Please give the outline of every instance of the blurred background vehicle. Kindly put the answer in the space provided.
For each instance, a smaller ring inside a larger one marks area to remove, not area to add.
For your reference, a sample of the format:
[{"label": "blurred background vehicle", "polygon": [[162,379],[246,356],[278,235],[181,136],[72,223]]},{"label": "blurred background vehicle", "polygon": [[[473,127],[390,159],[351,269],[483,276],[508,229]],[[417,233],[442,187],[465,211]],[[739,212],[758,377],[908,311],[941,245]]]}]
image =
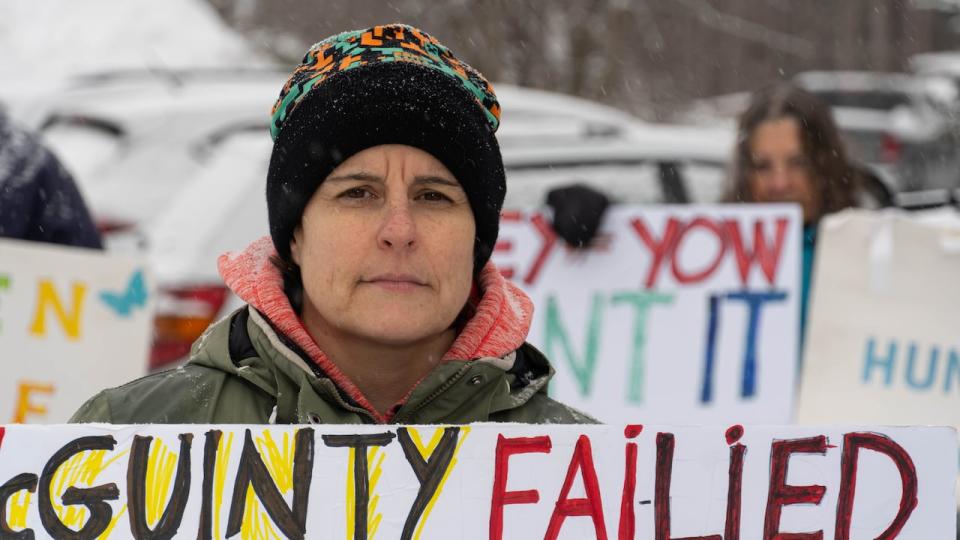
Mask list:
[{"label": "blurred background vehicle", "polygon": [[960,52],[956,51],[937,51],[917,54],[912,56],[908,59],[908,65],[910,72],[922,76],[936,76],[948,78],[954,81],[955,84],[960,85]]},{"label": "blurred background vehicle", "polygon": [[616,203],[665,203],[716,202],[721,199],[725,180],[725,169],[734,140],[734,131],[722,126],[710,128],[648,123],[613,108],[590,101],[548,92],[500,84],[497,89],[503,110],[503,127],[498,133],[508,177],[507,207],[542,205],[549,189],[575,182],[581,182],[604,192]]},{"label": "blurred background vehicle", "polygon": [[0,4],[0,82],[0,105],[17,123],[39,134],[73,175],[109,249],[119,243],[130,243],[135,226],[150,220],[202,166],[204,146],[219,134],[252,121],[262,122],[289,70],[277,66],[274,56],[226,23],[210,3],[200,0],[170,0],[158,9],[143,1],[94,0],[82,3],[58,0],[40,3],[15,0]]},{"label": "blurred background vehicle", "polygon": [[957,109],[960,103],[956,86],[950,79],[934,76],[916,76],[904,73],[819,71],[799,73],[795,78],[795,82],[815,95],[830,106],[853,159],[890,170],[898,183],[897,188],[902,191],[951,187],[960,182],[960,153],[958,143]]},{"label": "blurred background vehicle", "polygon": [[128,240],[137,225],[150,221],[178,191],[201,171],[211,149],[219,139],[237,130],[252,129],[261,131],[269,108],[286,76],[274,71],[181,71],[100,73],[75,78],[68,89],[58,93],[56,98],[21,115],[21,119],[38,131],[75,177],[108,247]]}]

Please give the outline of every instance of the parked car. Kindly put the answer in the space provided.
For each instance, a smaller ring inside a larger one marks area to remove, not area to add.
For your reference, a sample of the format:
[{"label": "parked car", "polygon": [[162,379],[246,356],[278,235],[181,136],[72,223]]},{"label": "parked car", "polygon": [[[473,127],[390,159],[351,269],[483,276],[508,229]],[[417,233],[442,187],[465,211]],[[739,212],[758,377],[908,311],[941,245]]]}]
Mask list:
[{"label": "parked car", "polygon": [[895,206],[908,210],[927,210],[951,207],[960,212],[960,188],[956,189],[942,189],[926,190],[900,193],[895,196]]},{"label": "parked car", "polygon": [[919,77],[903,73],[838,72],[808,72],[797,75],[795,81],[831,106],[851,155],[854,159],[886,169],[897,179],[897,192],[940,187],[949,188],[960,185],[960,143],[957,116],[957,87],[951,80],[940,77]]},{"label": "parked car", "polygon": [[74,80],[69,89],[50,96],[22,119],[41,133],[45,141],[74,175],[109,248],[162,211],[167,203],[204,168],[208,149],[225,134],[253,128],[265,138],[270,138],[262,128],[270,107],[286,77],[283,72],[234,70],[220,73],[209,70],[194,71],[122,72],[88,75]]},{"label": "parked car", "polygon": [[[591,102],[546,92],[496,85],[503,112],[503,124],[499,135],[508,182],[506,208],[542,206],[549,189],[576,183],[585,184],[606,194],[613,202],[636,203],[718,202],[723,194],[726,162],[732,151],[734,135],[731,130],[645,124],[623,112]],[[223,252],[240,249],[268,232],[263,186],[272,145],[264,116],[260,130],[234,129],[207,146],[205,166],[143,230],[160,287],[151,368],[161,368],[182,359],[195,339],[211,323],[241,304],[223,285],[216,271],[216,257]]]},{"label": "parked car", "polygon": [[947,78],[952,80],[955,85],[960,85],[960,51],[937,51],[935,52],[922,53],[911,56],[908,62],[909,66],[911,72],[919,76],[930,76]]}]

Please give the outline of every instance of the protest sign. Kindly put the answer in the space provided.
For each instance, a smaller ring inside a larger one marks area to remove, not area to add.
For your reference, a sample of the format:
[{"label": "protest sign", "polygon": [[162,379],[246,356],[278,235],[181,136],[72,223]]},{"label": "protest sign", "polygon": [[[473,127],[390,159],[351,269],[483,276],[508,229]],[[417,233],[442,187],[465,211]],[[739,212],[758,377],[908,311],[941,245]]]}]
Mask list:
[{"label": "protest sign", "polygon": [[343,538],[581,539],[634,538],[717,540],[832,537],[836,540],[886,538],[927,540],[953,538],[955,527],[956,432],[948,428],[703,428],[656,426],[555,426],[476,424],[467,426],[138,426],[8,426],[0,443],[0,529],[6,536],[30,534],[54,538]]},{"label": "protest sign", "polygon": [[786,423],[792,420],[798,349],[800,216],[798,207],[787,205],[624,206],[611,209],[605,217],[599,240],[588,250],[567,249],[551,229],[548,217],[538,211],[504,212],[494,260],[503,272],[530,295],[536,308],[529,341],[546,353],[559,373],[551,385],[552,396],[608,422],[644,421],[670,423]]},{"label": "protest sign", "polygon": [[0,417],[13,422],[64,422],[88,398],[103,388],[122,384],[145,373],[152,320],[152,304],[149,275],[138,261],[91,250],[0,239],[0,352],[4,376],[0,382]]},{"label": "protest sign", "polygon": [[825,219],[819,230],[809,327],[805,348],[804,371],[798,417],[804,423],[843,422],[863,422],[893,424],[940,424],[960,426],[960,223],[925,224],[916,216],[896,212],[876,213],[849,211]]}]

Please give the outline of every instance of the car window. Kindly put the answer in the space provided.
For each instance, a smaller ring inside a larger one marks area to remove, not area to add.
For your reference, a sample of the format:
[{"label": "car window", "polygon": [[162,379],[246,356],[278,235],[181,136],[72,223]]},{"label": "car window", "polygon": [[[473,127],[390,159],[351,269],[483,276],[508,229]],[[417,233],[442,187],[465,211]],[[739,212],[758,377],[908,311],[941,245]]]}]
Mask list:
[{"label": "car window", "polygon": [[507,171],[507,192],[505,207],[515,208],[542,206],[545,202],[547,193],[552,189],[573,184],[584,184],[603,193],[616,202],[649,203],[659,202],[662,198],[657,167],[652,164],[640,164],[638,165],[596,165],[586,166],[533,168]]}]

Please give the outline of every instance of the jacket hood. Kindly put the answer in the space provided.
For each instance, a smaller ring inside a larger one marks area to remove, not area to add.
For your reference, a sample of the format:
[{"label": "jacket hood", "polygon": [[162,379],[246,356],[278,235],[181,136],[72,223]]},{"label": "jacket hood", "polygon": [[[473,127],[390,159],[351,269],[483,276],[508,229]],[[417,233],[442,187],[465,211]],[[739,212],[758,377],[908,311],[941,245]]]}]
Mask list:
[{"label": "jacket hood", "polygon": [[[275,330],[298,347],[345,393],[358,404],[382,421],[390,420],[377,412],[355,384],[332,362],[311,337],[283,291],[283,279],[281,273],[269,260],[276,252],[270,237],[264,237],[254,242],[243,251],[224,254],[218,259],[218,269],[226,285],[240,298],[261,313]],[[527,295],[503,277],[491,261],[481,271],[477,284],[481,295],[472,315],[440,362],[481,360],[508,371],[512,366],[515,351],[523,345],[530,327],[534,306]]]}]

